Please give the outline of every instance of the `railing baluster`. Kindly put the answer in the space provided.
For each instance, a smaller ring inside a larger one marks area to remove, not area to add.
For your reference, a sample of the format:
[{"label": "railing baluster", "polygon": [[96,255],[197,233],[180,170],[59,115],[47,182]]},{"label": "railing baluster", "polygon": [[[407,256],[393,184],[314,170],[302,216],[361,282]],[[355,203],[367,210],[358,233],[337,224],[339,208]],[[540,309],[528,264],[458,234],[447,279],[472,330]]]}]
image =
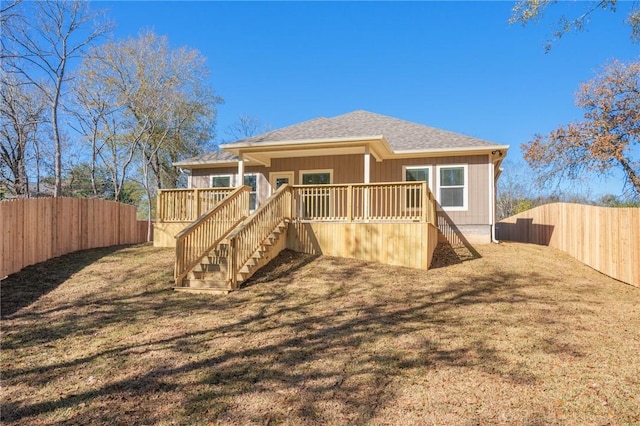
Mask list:
[{"label": "railing baluster", "polygon": [[396,221],[418,221],[425,222],[434,221],[431,211],[435,209],[433,195],[425,182],[395,182],[388,183],[329,185],[303,185],[293,186],[292,193],[292,210],[297,218],[304,220],[343,220],[352,221],[373,220]]}]

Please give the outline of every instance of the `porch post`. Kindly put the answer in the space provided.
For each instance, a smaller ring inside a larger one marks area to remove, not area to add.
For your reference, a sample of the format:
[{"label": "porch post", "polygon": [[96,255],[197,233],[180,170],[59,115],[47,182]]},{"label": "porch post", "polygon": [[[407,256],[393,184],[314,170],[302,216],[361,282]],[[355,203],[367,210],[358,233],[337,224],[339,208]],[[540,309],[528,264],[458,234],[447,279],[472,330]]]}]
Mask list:
[{"label": "porch post", "polygon": [[240,187],[244,185],[244,160],[242,155],[241,153],[239,158],[238,165],[238,176],[237,178],[236,187]]},{"label": "porch post", "polygon": [[[368,145],[366,145],[364,153],[364,173],[363,184],[370,184],[370,149]],[[370,206],[369,205],[369,188],[365,186],[363,193],[364,198],[363,202],[364,204],[364,208],[363,212],[365,220],[368,219],[369,215]]]},{"label": "porch post", "polygon": [[364,158],[364,178],[363,183],[367,184],[370,183],[370,150],[368,146],[365,147]]}]

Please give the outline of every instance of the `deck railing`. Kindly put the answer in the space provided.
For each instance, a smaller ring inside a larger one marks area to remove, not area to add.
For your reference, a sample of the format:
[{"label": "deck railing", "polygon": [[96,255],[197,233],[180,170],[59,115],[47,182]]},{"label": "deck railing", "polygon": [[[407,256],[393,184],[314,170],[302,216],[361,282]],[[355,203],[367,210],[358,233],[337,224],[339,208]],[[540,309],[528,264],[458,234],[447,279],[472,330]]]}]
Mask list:
[{"label": "deck railing", "polygon": [[419,221],[435,223],[435,203],[433,195],[425,182],[396,182],[390,183],[320,185],[298,185],[293,187],[293,211],[295,217],[304,220],[343,221]]},{"label": "deck railing", "polygon": [[170,222],[193,221],[205,213],[211,210],[236,188],[195,188],[193,189],[164,189],[158,191],[157,211],[158,211],[157,217],[159,222]]},{"label": "deck railing", "polygon": [[243,186],[233,190],[224,200],[207,213],[179,233],[176,237],[176,259],[174,277],[176,284],[179,285],[190,269],[200,262],[207,254],[221,242],[234,227],[249,215],[249,201],[250,187]]},{"label": "deck railing", "polygon": [[241,267],[247,262],[280,223],[287,219],[291,218],[291,186],[284,184],[268,199],[248,218],[228,235],[230,259],[228,271],[228,278],[234,290],[238,285],[237,277]]}]

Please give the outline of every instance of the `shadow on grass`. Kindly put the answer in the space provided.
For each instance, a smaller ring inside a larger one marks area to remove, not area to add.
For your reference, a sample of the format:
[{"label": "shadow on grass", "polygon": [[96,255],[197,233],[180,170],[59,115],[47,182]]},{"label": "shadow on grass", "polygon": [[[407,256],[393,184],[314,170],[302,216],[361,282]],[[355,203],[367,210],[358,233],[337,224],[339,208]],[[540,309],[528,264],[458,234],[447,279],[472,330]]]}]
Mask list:
[{"label": "shadow on grass", "polygon": [[434,251],[430,269],[434,269],[446,267],[481,258],[480,254],[470,245],[460,244],[452,245],[449,241],[445,241],[439,242]]},{"label": "shadow on grass", "polygon": [[[65,324],[63,336],[71,330],[78,335],[95,332],[106,324],[125,326],[132,321],[151,323],[160,316],[172,316],[178,323],[194,313],[210,320],[196,331],[179,331],[173,337],[149,339],[143,333],[136,343],[115,343],[88,356],[31,367],[10,368],[2,373],[4,384],[27,383],[35,388],[74,374],[80,368],[91,370],[92,362],[113,363],[120,368],[136,363],[139,356],[149,353],[165,353],[166,361],[162,358],[123,379],[111,380],[107,377],[92,388],[54,395],[44,401],[26,402],[3,401],[2,420],[9,422],[28,422],[36,416],[60,410],[73,410],[69,424],[151,424],[168,421],[153,407],[180,398],[174,410],[177,423],[204,423],[216,419],[223,423],[274,423],[322,424],[326,423],[365,424],[396,397],[393,383],[412,371],[458,368],[462,375],[470,369],[519,384],[536,382],[536,373],[509,361],[494,347],[490,331],[509,324],[510,318],[488,317],[470,324],[463,307],[502,303],[515,307],[533,301],[515,282],[526,277],[519,274],[500,272],[470,281],[456,280],[427,292],[402,295],[385,291],[372,298],[345,297],[351,289],[349,281],[357,272],[374,273],[366,262],[351,262],[342,267],[333,259],[318,259],[290,253],[283,253],[277,267],[257,275],[256,281],[275,279],[267,285],[279,286],[281,282],[294,281],[296,273],[315,262],[325,262],[327,285],[346,289],[318,291],[319,271],[305,276],[309,281],[276,298],[266,291],[261,294],[251,289],[213,300],[161,291],[132,293],[116,299],[91,301],[97,306],[110,305],[108,318],[92,311]],[[407,270],[407,279],[418,279],[424,271]],[[225,321],[211,321],[210,311],[218,315],[228,313]],[[250,404],[235,404],[230,401],[237,397],[254,401]],[[345,410],[342,414],[327,409],[337,405]],[[553,342],[553,329],[545,335],[546,342]],[[560,323],[557,337],[566,332]],[[468,331],[468,340],[458,340]],[[553,350],[564,350],[555,344]]]},{"label": "shadow on grass", "polygon": [[303,268],[310,263],[317,259],[320,255],[307,254],[295,252],[286,248],[275,258],[266,265],[260,269],[250,278],[242,284],[241,288],[247,288],[257,284],[279,280],[286,282],[291,282],[291,274]]},{"label": "shadow on grass", "polygon": [[25,267],[20,271],[9,276],[0,282],[0,318],[4,319],[26,306],[28,306],[66,281],[75,273],[105,256],[109,255],[127,246],[113,246],[109,247],[78,251]]}]

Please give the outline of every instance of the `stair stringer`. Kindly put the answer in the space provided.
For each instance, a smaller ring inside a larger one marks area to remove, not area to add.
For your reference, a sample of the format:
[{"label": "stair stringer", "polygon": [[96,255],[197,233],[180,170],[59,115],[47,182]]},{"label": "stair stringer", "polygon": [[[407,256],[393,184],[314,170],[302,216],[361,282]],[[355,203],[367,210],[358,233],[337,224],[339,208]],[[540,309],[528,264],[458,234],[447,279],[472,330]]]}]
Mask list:
[{"label": "stair stringer", "polygon": [[277,225],[267,239],[263,242],[258,250],[254,254],[240,269],[238,280],[238,287],[252,276],[259,270],[273,260],[282,251],[287,248],[287,243],[288,221],[284,221]]}]

